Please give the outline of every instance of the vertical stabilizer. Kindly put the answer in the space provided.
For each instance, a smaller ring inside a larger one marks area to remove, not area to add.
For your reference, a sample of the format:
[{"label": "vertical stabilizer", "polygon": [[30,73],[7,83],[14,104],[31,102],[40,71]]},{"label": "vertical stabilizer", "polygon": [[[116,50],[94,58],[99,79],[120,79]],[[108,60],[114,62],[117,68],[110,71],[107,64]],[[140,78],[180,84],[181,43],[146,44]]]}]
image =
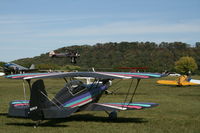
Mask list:
[{"label": "vertical stabilizer", "polygon": [[32,64],[29,69],[35,69],[35,65],[33,64]]},{"label": "vertical stabilizer", "polygon": [[50,106],[50,102],[47,97],[47,91],[46,93],[45,88],[43,80],[38,80],[34,82],[31,89],[30,104],[30,114],[29,114],[31,119],[36,121],[37,120],[42,120],[44,118],[43,109],[48,108]]}]

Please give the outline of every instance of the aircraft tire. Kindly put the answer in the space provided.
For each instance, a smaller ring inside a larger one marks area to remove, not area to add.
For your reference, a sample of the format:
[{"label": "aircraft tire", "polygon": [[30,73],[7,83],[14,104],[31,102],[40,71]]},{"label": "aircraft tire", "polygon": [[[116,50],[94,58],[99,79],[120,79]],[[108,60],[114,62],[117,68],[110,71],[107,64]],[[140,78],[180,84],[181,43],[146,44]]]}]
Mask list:
[{"label": "aircraft tire", "polygon": [[114,120],[117,119],[117,112],[115,111],[111,111],[113,112],[109,113],[109,118],[110,120]]}]

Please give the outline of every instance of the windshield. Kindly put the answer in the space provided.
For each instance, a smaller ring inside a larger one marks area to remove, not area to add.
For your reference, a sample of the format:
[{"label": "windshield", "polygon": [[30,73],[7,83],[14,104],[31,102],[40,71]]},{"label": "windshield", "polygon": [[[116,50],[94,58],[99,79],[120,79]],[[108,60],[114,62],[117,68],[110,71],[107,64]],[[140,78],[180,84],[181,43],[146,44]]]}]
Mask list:
[{"label": "windshield", "polygon": [[79,93],[87,89],[85,85],[82,81],[76,80],[74,80],[72,81],[66,85],[69,89],[70,92],[74,95]]}]

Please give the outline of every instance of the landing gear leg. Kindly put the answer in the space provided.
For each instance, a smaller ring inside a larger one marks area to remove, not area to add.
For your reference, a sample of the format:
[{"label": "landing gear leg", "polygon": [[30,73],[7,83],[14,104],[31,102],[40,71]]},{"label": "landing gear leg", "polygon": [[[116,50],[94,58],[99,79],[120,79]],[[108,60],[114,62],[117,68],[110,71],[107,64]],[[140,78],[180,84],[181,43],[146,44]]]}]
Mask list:
[{"label": "landing gear leg", "polygon": [[109,112],[105,110],[105,111],[108,115],[109,120],[116,120],[117,118],[117,111],[115,111]]}]

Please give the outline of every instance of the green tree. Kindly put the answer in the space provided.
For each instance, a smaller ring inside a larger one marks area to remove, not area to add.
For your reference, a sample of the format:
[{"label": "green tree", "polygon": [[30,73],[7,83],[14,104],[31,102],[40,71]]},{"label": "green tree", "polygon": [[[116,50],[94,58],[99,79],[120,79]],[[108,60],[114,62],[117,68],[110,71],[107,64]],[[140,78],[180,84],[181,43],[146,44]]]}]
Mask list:
[{"label": "green tree", "polygon": [[63,70],[67,70],[69,71],[76,70],[80,70],[80,67],[78,66],[70,65],[66,65],[60,68]]},{"label": "green tree", "polygon": [[194,58],[187,56],[183,57],[182,57],[177,61],[175,63],[175,69],[179,72],[183,74],[185,74],[189,72],[189,71],[194,72],[198,67],[195,60],[194,59]]},{"label": "green tree", "polygon": [[[67,51],[68,49],[77,50],[81,54],[81,58],[77,58],[77,65],[82,68],[86,68],[90,69],[91,67],[98,68],[104,68],[127,67],[143,67],[145,66],[149,68],[147,71],[156,72],[161,72],[165,70],[172,71],[176,70],[174,66],[176,61],[181,57],[188,56],[193,57],[196,61],[198,68],[200,68],[200,42],[196,42],[196,47],[194,47],[182,42],[163,42],[159,44],[152,42],[109,42],[107,43],[98,43],[95,45],[91,45],[69,46],[61,48],[54,50],[58,53]],[[58,68],[55,68],[55,66],[49,65],[38,66],[42,68],[60,69],[70,69],[72,68],[66,68],[65,65],[72,65],[70,62],[70,58],[49,58],[48,53],[44,53],[39,56],[32,58],[28,58],[20,59],[13,62],[26,67],[30,67],[31,64],[35,64],[36,66],[42,64],[54,64],[58,66]],[[200,69],[194,72],[200,73]]]},{"label": "green tree", "polygon": [[42,70],[46,70],[53,69],[54,70],[59,68],[59,66],[55,64],[37,64],[36,67],[37,69]]},{"label": "green tree", "polygon": [[199,48],[200,46],[200,42],[196,42],[196,47]]},{"label": "green tree", "polygon": [[0,61],[0,67],[4,67],[2,66],[7,63]]}]

